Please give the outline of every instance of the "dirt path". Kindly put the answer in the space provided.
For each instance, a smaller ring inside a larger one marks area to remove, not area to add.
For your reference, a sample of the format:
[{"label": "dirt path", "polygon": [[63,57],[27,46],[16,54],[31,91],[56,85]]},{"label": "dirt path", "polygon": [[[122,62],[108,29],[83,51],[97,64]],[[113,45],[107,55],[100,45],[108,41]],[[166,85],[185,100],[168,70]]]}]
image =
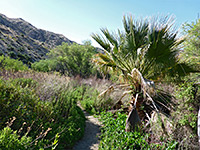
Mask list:
[{"label": "dirt path", "polygon": [[[98,150],[99,140],[98,136],[100,135],[100,128],[101,124],[98,120],[98,119],[89,114],[85,111],[82,109],[84,113],[87,120],[86,119],[86,123],[85,132],[83,138],[79,141],[78,141],[74,147],[74,150]],[[78,105],[80,107],[81,107],[79,103]]]}]

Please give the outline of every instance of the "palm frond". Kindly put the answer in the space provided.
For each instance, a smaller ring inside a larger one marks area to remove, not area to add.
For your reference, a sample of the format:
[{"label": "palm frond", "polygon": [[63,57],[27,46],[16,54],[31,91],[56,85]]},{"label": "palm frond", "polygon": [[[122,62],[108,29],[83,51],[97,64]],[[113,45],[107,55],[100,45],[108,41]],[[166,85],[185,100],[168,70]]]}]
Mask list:
[{"label": "palm frond", "polygon": [[97,41],[98,44],[99,42],[100,46],[102,46],[103,47],[105,51],[110,52],[111,50],[110,44],[101,36],[97,34],[92,33],[94,34],[91,35],[93,39]]},{"label": "palm frond", "polygon": [[118,42],[116,38],[115,39],[114,35],[109,32],[108,29],[104,28],[106,29],[101,29],[102,32],[110,43],[114,46],[113,51],[115,53],[119,52],[118,51]]}]

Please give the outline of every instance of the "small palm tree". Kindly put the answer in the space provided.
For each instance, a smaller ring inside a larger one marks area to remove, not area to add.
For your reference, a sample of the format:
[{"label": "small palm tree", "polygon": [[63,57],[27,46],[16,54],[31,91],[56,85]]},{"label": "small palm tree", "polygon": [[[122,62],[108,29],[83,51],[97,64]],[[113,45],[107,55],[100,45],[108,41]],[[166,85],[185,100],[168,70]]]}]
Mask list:
[{"label": "small palm tree", "polygon": [[140,112],[138,116],[138,111],[140,111],[140,106],[150,101],[154,109],[159,112],[158,104],[164,105],[168,104],[163,102],[156,103],[153,98],[156,94],[154,87],[154,81],[160,81],[168,77],[177,77],[186,75],[188,73],[193,71],[190,67],[183,63],[179,63],[178,55],[180,50],[179,46],[183,41],[183,39],[177,39],[177,32],[172,32],[172,23],[170,23],[170,17],[162,18],[158,20],[158,18],[153,20],[151,19],[142,20],[138,21],[134,21],[131,16],[125,17],[124,15],[123,21],[124,31],[118,30],[118,34],[115,34],[108,31],[108,29],[101,29],[103,36],[96,34],[92,34],[93,39],[97,41],[104,49],[104,53],[99,53],[94,60],[99,66],[105,70],[111,69],[116,72],[122,76],[124,82],[128,88],[129,92],[125,92],[125,94],[130,93],[132,97],[131,100],[133,107],[128,116],[126,130],[131,126],[130,130],[134,129],[136,124],[143,118]]}]

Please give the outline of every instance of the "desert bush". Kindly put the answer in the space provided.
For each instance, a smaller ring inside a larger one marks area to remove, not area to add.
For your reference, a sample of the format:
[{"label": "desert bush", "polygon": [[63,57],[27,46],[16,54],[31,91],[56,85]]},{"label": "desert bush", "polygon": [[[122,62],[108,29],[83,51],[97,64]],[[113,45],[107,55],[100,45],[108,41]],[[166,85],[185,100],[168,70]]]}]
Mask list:
[{"label": "desert bush", "polygon": [[14,84],[19,85],[23,88],[27,87],[28,88],[36,88],[38,84],[38,82],[30,78],[16,78],[17,79],[13,79],[12,83],[13,81]]},{"label": "desert bush", "polygon": [[[28,134],[32,137],[39,135],[39,132],[43,132],[39,129],[39,126],[49,119],[49,113],[51,113],[51,108],[48,102],[40,102],[37,96],[32,91],[27,88],[20,88],[22,87],[16,85],[10,81],[6,81],[0,80],[0,108],[1,106],[0,113],[0,121],[1,119],[0,129],[2,129],[5,127],[6,123],[13,128],[11,129],[17,130],[21,128],[22,124],[26,122],[26,126],[28,129],[28,126],[32,128],[31,132]],[[49,142],[45,141],[41,143],[41,147],[48,143]],[[10,118],[16,118],[16,120],[14,120],[10,123],[9,124]],[[25,134],[26,131],[21,131],[22,134]],[[45,131],[47,127],[43,126],[43,127]],[[16,136],[14,132],[13,135],[9,135],[12,136]],[[35,123],[32,125],[30,124]]]},{"label": "desert bush", "polygon": [[23,137],[19,139],[19,137],[16,132],[17,131],[14,131],[10,128],[9,127],[5,127],[4,129],[0,131],[0,149],[9,150],[14,149],[18,149],[23,150],[27,149],[26,144],[27,146],[27,143],[31,142],[33,138],[24,136]]},{"label": "desert bush", "polygon": [[73,91],[68,90],[68,91],[61,93],[61,94],[58,99],[54,99],[53,102],[53,110],[54,110],[52,115],[54,120],[54,122],[52,125],[52,129],[56,130],[54,132],[54,133],[59,132],[57,133],[64,132],[60,135],[60,139],[59,141],[60,145],[58,145],[58,148],[61,149],[65,149],[73,146],[76,141],[77,141],[83,136],[85,124],[85,119],[84,115],[82,111],[79,107],[76,106],[77,100],[75,95]]},{"label": "desert bush", "polygon": [[[1,105],[0,114],[0,118],[1,122],[0,127],[2,128],[7,120],[10,118],[12,118],[14,116],[20,116],[19,119],[22,120],[18,122],[23,122],[25,118],[30,119],[29,122],[32,118],[33,120],[32,116],[37,116],[35,108],[37,108],[37,103],[38,99],[33,93],[31,90],[20,88],[20,87],[15,85],[8,81],[6,81],[0,80],[0,97],[1,97],[0,101]],[[20,128],[18,127],[22,124],[20,123],[19,123],[15,129]],[[31,110],[31,114],[30,112]]]},{"label": "desert bush", "polygon": [[114,99],[113,99],[110,97],[114,95],[101,97],[103,96],[99,96],[100,93],[95,87],[86,85],[81,85],[76,87],[76,94],[78,98],[80,101],[81,105],[85,110],[91,114],[97,114],[102,111],[107,110],[115,109],[114,108],[116,102],[116,98]]},{"label": "desert bush", "polygon": [[94,67],[91,62],[92,57],[96,52],[95,53],[95,48],[88,42],[87,42],[83,45],[73,44],[69,45],[68,43],[64,43],[61,45],[50,51],[48,55],[48,59],[39,61],[32,64],[32,68],[33,70],[46,72],[55,71],[62,73],[60,74],[65,74],[69,76],[75,76],[79,75],[82,77],[89,77],[90,75],[98,73],[96,69]]},{"label": "desert bush", "polygon": [[51,60],[45,59],[47,60],[41,60],[38,62],[33,63],[31,66],[32,69],[40,72],[49,72],[55,70],[56,66],[56,64],[57,64],[55,60]]},{"label": "desert bush", "polygon": [[0,55],[0,70],[3,69],[15,71],[20,71],[18,70],[23,71],[29,70],[28,69],[28,67],[24,64],[22,63],[24,62],[14,59],[9,58],[11,57],[7,57],[2,55],[1,57]]},{"label": "desert bush", "polygon": [[0,131],[0,149],[7,150],[19,149],[22,150],[32,149],[37,150],[43,150],[47,148],[51,148],[53,150],[57,147],[58,143],[58,137],[59,139],[58,133],[55,137],[51,144],[44,147],[44,141],[49,141],[43,138],[46,136],[46,132],[41,134],[37,137],[34,139],[31,137],[27,136],[27,132],[25,135],[20,135],[19,133],[21,129],[17,131],[14,131],[8,126],[1,130]]},{"label": "desert bush", "polygon": [[[33,139],[32,137],[28,136],[27,135],[30,130],[30,128],[28,129],[26,134],[22,135],[20,135],[21,130],[22,130],[21,128],[17,131],[18,130],[14,131],[8,126],[6,127],[0,131],[0,148],[4,150],[11,150],[15,149],[26,150],[26,149],[43,150],[49,148],[53,149],[52,150],[56,149],[57,145],[58,145],[58,141],[59,135],[57,134],[56,133],[55,137],[50,140],[51,141],[47,140],[46,141],[45,137],[47,133],[50,129],[46,129],[48,130],[43,133],[39,133],[41,134],[35,137],[37,138]],[[47,141],[52,144],[46,145],[43,144],[48,142]]]},{"label": "desert bush", "polygon": [[[108,87],[115,86],[116,84],[113,85],[113,84],[110,80],[106,79],[100,79],[95,77],[91,77],[89,78],[80,80],[79,78],[78,83],[80,84],[79,86],[79,90],[82,96],[80,100],[82,105],[87,111],[91,112],[92,109],[93,113],[96,111],[96,113],[105,110],[110,110],[115,109],[115,107],[117,103],[121,98],[122,101],[124,106],[126,107],[128,103],[127,103],[129,100],[129,95],[127,95],[122,98],[123,92],[123,90],[119,88],[116,90],[111,92],[111,93],[100,96]],[[86,108],[87,106],[87,110]]]},{"label": "desert bush", "polygon": [[76,88],[77,94],[76,94],[78,97],[80,101],[82,107],[88,112],[92,114],[96,113],[98,112],[100,108],[98,106],[99,104],[97,100],[98,98],[98,93],[99,95],[98,91],[91,87],[85,85],[81,85],[83,86],[80,86]]},{"label": "desert bush", "polygon": [[[32,130],[27,134],[33,139],[37,139],[37,137],[41,137],[42,142],[40,142],[40,147],[45,147],[50,144],[57,134],[59,134],[59,143],[56,149],[65,149],[73,146],[76,141],[83,136],[84,131],[85,121],[84,115],[80,108],[76,106],[77,98],[74,93],[74,89],[67,85],[64,89],[60,88],[56,90],[57,94],[53,93],[50,97],[42,96],[43,99],[40,98],[37,92],[45,88],[40,85],[51,79],[47,80],[47,79],[42,82],[40,80],[36,81],[32,79],[15,78],[17,79],[4,80],[0,79],[0,121],[0,129],[4,128],[7,121],[15,115],[16,119],[11,127],[14,130],[19,130],[24,122],[26,122],[24,129],[30,127]],[[64,83],[61,86],[58,79],[54,85],[60,85],[56,87],[63,87]],[[27,132],[22,129],[21,134],[25,134]],[[45,140],[39,133],[45,134]],[[50,86],[46,88],[53,88]],[[45,97],[48,98],[50,99],[45,99]],[[48,78],[48,76],[45,77]]]},{"label": "desert bush", "polygon": [[172,115],[174,126],[173,138],[180,143],[179,146],[179,148],[193,149],[198,148],[197,126],[197,120],[198,112],[199,100],[198,102],[199,97],[195,90],[194,83],[190,81],[185,81],[185,82],[181,84],[177,87],[176,98],[176,107],[174,111],[173,110]]},{"label": "desert bush", "polygon": [[[38,82],[37,87],[36,89],[35,87],[35,92],[41,100],[53,100],[51,99],[57,95],[55,94],[57,94],[66,89],[67,89],[69,81],[69,77],[63,76],[62,76],[58,73],[44,73],[32,71],[27,71],[23,72],[19,71],[20,72],[6,71],[8,70],[0,72],[0,76],[5,80],[15,79],[16,81],[14,82],[22,82],[23,79],[24,81],[25,82]],[[73,87],[72,82],[70,82],[70,83]],[[22,83],[25,84],[27,84],[26,83]],[[72,78],[71,81],[73,80]]]},{"label": "desert bush", "polygon": [[200,23],[200,19],[197,19],[196,21],[189,23],[185,23],[183,26],[183,34],[185,34],[185,42],[183,43],[184,47],[184,49],[181,53],[181,60],[186,62],[192,66],[196,67],[198,71],[200,69],[200,65],[199,61],[200,55]]}]

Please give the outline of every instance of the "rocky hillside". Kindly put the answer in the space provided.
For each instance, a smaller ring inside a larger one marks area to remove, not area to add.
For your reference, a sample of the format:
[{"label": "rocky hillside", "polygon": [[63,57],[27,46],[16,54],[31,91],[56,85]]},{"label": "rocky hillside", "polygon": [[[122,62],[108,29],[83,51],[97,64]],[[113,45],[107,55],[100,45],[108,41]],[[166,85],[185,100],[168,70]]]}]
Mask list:
[{"label": "rocky hillside", "polygon": [[62,44],[62,42],[73,43],[73,41],[71,41],[64,36],[60,34],[55,34],[55,33],[40,29],[37,28],[32,25],[24,20],[20,18],[12,19],[14,18],[9,18],[2,14],[0,14],[0,55],[4,54],[5,55],[22,60],[24,63],[33,62],[37,61],[43,58],[49,50],[53,48],[58,45]]}]

